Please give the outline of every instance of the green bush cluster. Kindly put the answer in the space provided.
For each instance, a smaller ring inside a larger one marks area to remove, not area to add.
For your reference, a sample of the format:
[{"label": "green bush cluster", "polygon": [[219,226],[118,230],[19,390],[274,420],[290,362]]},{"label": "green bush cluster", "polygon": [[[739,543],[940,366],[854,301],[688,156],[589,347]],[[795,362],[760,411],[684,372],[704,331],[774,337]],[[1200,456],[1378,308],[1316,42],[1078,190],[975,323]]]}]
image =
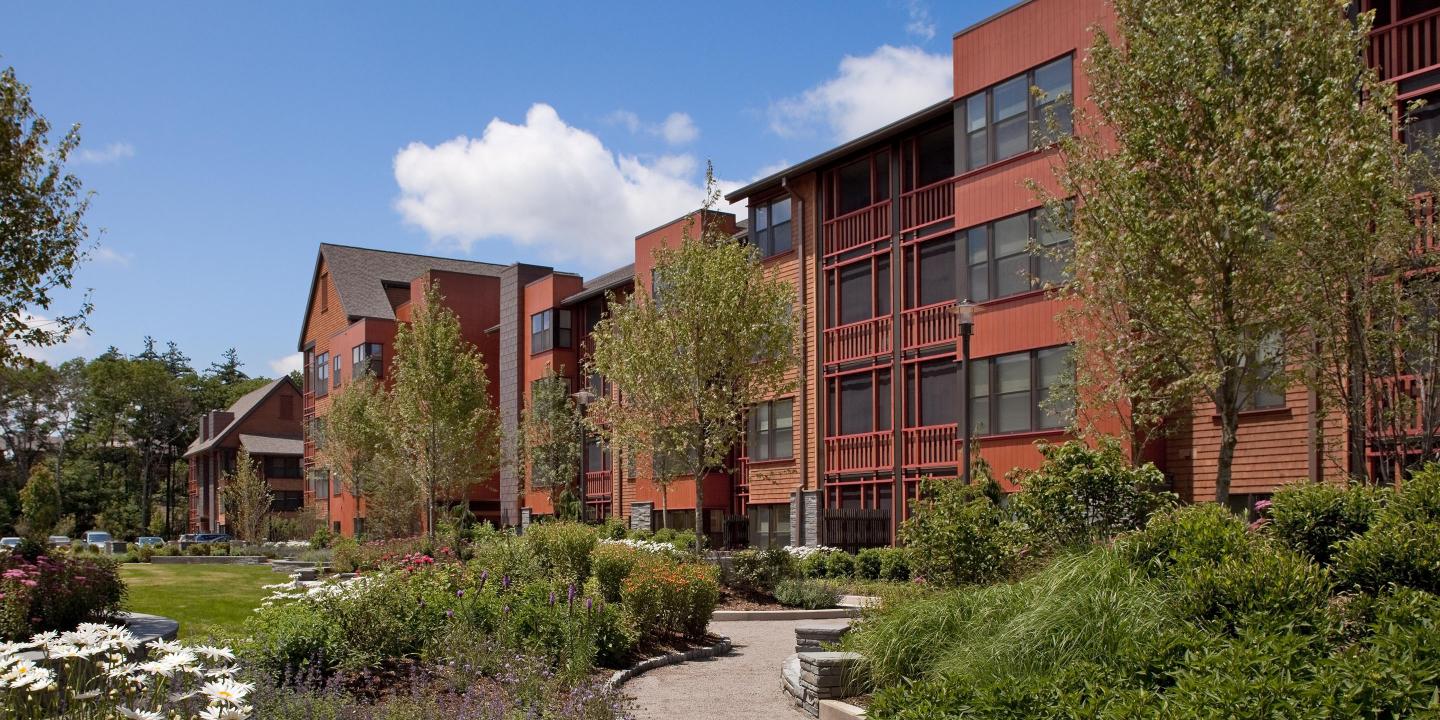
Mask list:
[{"label": "green bush cluster", "polygon": [[770,548],[768,549],[749,549],[735,553],[731,558],[729,567],[723,574],[723,583],[730,587],[754,594],[770,594],[780,582],[796,577],[800,572],[793,555],[783,548]]},{"label": "green bush cluster", "polygon": [[964,486],[952,480],[927,480],[921,484],[921,498],[912,517],[901,525],[900,538],[910,552],[911,573],[941,587],[989,582],[1009,576],[1018,564],[1026,544],[1023,527],[1009,518],[1008,514],[977,486]]},{"label": "green bush cluster", "polygon": [[525,530],[525,536],[543,570],[575,582],[583,582],[590,574],[591,555],[599,539],[595,529],[587,525],[571,522],[547,522],[532,524]]},{"label": "green bush cluster", "polygon": [[827,582],[809,579],[790,578],[781,581],[775,585],[773,592],[776,601],[787,607],[806,609],[825,609],[837,607],[841,595],[834,585]]},{"label": "green bush cluster", "polygon": [[1142,526],[1152,513],[1175,502],[1174,495],[1156,491],[1166,482],[1163,474],[1151,463],[1133,467],[1117,442],[1107,439],[1093,449],[1075,441],[1057,445],[1040,443],[1039,450],[1044,459],[1039,470],[1018,473],[1016,479],[1022,490],[1014,496],[1013,509],[1016,519],[1025,525],[1031,538],[1041,543],[1058,547],[1090,544]]},{"label": "green bush cluster", "polygon": [[660,637],[673,634],[693,638],[704,636],[711,615],[719,600],[718,568],[704,563],[677,562],[653,553],[636,564],[636,570],[621,582],[622,602],[635,627],[644,629],[645,634]]},{"label": "green bush cluster", "polygon": [[1293,718],[1420,717],[1440,712],[1435,684],[1440,672],[1440,597],[1435,594],[1436,520],[1440,515],[1440,465],[1416,473],[1398,493],[1364,488],[1291,488],[1275,495],[1269,524],[1257,530],[1219,506],[1203,505],[1156,512],[1140,529],[1110,544],[1060,554],[1034,573],[1014,581],[895,598],[868,616],[845,644],[867,656],[876,690],[868,715],[875,718]]},{"label": "green bush cluster", "polygon": [[0,640],[22,641],[39,632],[72,629],[80,622],[100,620],[120,609],[125,593],[125,583],[120,579],[116,562],[105,557],[73,555],[67,552],[50,553],[32,542],[0,556]]}]

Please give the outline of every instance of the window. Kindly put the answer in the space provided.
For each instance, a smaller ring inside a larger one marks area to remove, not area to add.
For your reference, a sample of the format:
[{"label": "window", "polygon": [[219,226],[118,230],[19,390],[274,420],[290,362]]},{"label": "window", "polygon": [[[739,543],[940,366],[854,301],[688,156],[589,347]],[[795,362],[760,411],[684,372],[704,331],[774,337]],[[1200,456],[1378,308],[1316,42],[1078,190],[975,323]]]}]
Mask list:
[{"label": "window", "polygon": [[1270,335],[1245,357],[1243,363],[1244,373],[1242,380],[1240,403],[1240,410],[1245,411],[1284,407],[1286,403],[1285,390],[1280,380],[1280,374],[1283,369],[1283,357],[1281,341],[1279,335]]},{"label": "window", "polygon": [[891,426],[891,403],[890,374],[888,369],[847,375],[831,381],[829,409],[829,435],[850,435],[889,430]]},{"label": "window", "polygon": [[338,354],[334,357],[333,380],[333,386],[337,388],[341,386],[341,378],[342,358]]},{"label": "window", "polygon": [[851,163],[831,172],[827,198],[829,218],[834,218],[863,209],[890,197],[890,160],[888,152],[881,152]]},{"label": "window", "polygon": [[831,275],[832,293],[831,326],[842,325],[890,314],[890,287],[889,256],[880,255],[869,259],[847,264]]},{"label": "window", "polygon": [[955,237],[951,235],[917,244],[913,249],[915,266],[913,280],[914,286],[909,294],[910,307],[922,307],[955,300],[957,291],[955,248]]},{"label": "window", "polygon": [[330,357],[328,353],[322,353],[316,356],[315,369],[315,379],[316,383],[315,394],[321,396],[328,394],[328,390],[330,385]]},{"label": "window", "polygon": [[598,438],[591,437],[587,435],[585,442],[585,466],[586,472],[600,472],[606,469],[606,454]]},{"label": "window", "polygon": [[330,479],[328,470],[320,469],[311,471],[310,478],[311,492],[318,498],[325,498],[329,496]]},{"label": "window", "polygon": [[286,456],[266,456],[265,461],[264,473],[266,478],[287,479],[297,479],[302,477],[301,466],[301,458]]},{"label": "window", "polygon": [[[1428,97],[1422,98],[1427,102],[1418,110],[1408,115],[1408,123],[1404,127],[1405,138],[1410,150],[1417,151],[1423,148],[1427,150],[1435,150],[1436,137],[1440,137],[1440,93]],[[1440,162],[1440,158],[1432,158],[1435,162]]]},{"label": "window", "polygon": [[312,351],[306,350],[304,356],[304,370],[302,380],[304,392],[312,392],[314,381],[312,377],[314,365],[314,355]]},{"label": "window", "polygon": [[291,512],[301,510],[304,506],[304,495],[303,491],[294,491],[278,490],[272,492],[272,497],[271,510],[278,512]]},{"label": "window", "polygon": [[558,348],[570,348],[572,344],[572,312],[566,309],[553,309],[540,312],[531,316],[531,344],[532,355]]},{"label": "window", "polygon": [[352,348],[352,377],[358,377],[366,372],[371,373],[376,379],[383,377],[382,348],[381,343],[363,343]]},{"label": "window", "polygon": [[1069,346],[1058,347],[974,360],[971,364],[971,431],[976,436],[1063,428],[1072,413],[1070,407],[1051,407],[1051,393],[1068,370]]},{"label": "window", "polygon": [[948,357],[907,365],[906,425],[910,428],[953,424],[958,422],[960,390],[956,364],[952,358]]},{"label": "window", "polygon": [[955,148],[954,127],[948,125],[943,127],[925,132],[906,143],[905,151],[901,156],[902,191],[906,192],[933,184],[954,176]]},{"label": "window", "polygon": [[780,459],[788,459],[793,457],[793,399],[783,399],[760,404],[751,408],[748,414],[747,423],[746,450],[750,461],[762,461]]},{"label": "window", "polygon": [[760,250],[762,257],[769,257],[789,251],[792,247],[791,224],[791,204],[788,196],[751,208],[750,242]]},{"label": "window", "polygon": [[[1053,113],[1058,132],[1068,134],[1071,130],[1071,111],[1073,92],[1072,58],[1068,56],[974,94],[964,100],[965,138],[965,169],[970,170],[1003,160],[1048,143],[1047,117]],[[1031,93],[1031,86],[1039,89],[1038,96]]]},{"label": "window", "polygon": [[[1070,246],[1071,238],[1067,231],[1052,226],[1043,209],[1037,209],[963,231],[960,235],[965,238],[967,271],[963,296],[973,301],[982,302],[1026,292],[1049,285],[1061,284],[1067,281],[1065,256]],[[1037,241],[1032,245],[1032,237]]]},{"label": "window", "polygon": [[771,505],[753,505],[748,508],[750,545],[759,548],[784,547],[790,545],[790,504],[773,504]]}]

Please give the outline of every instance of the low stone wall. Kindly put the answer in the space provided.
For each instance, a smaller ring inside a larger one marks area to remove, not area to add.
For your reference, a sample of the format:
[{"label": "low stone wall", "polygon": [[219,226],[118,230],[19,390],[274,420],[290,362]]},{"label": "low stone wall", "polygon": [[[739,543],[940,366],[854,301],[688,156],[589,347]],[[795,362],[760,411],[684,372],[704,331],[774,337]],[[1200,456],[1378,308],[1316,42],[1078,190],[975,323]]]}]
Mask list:
[{"label": "low stone wall", "polygon": [[857,653],[841,652],[802,652],[792,657],[785,663],[783,689],[804,711],[813,717],[819,717],[821,701],[842,699],[864,693],[864,658]]},{"label": "low stone wall", "polygon": [[265,556],[197,556],[182,555],[176,556],[154,555],[151,559],[151,563],[156,564],[244,564],[248,565],[263,564],[268,560]]},{"label": "low stone wall", "polygon": [[838,643],[849,631],[849,626],[841,627],[799,627],[795,628],[796,644],[796,653],[819,652],[824,650],[823,645]]},{"label": "low stone wall", "polygon": [[711,646],[694,648],[681,652],[674,652],[645,659],[627,668],[614,672],[605,684],[612,689],[617,688],[629,680],[651,670],[670,665],[678,664],[686,661],[716,657],[727,654],[732,650],[732,643],[728,637],[720,636],[718,642]]}]

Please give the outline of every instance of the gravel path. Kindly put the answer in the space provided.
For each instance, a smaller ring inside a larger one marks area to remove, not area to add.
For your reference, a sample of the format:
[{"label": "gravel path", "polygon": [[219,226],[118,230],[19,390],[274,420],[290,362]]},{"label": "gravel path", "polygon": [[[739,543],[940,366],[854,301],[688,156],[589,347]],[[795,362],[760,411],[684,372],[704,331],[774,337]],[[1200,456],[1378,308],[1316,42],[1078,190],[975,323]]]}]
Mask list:
[{"label": "gravel path", "polygon": [[846,619],[834,620],[803,620],[714,622],[709,626],[712,632],[730,637],[734,647],[730,654],[717,658],[683,663],[651,671],[626,683],[623,690],[634,699],[636,719],[641,720],[688,720],[692,718],[706,718],[710,720],[799,720],[809,717],[789,702],[782,691],[781,668],[784,660],[794,652],[796,626],[817,627],[838,627],[849,623]]}]

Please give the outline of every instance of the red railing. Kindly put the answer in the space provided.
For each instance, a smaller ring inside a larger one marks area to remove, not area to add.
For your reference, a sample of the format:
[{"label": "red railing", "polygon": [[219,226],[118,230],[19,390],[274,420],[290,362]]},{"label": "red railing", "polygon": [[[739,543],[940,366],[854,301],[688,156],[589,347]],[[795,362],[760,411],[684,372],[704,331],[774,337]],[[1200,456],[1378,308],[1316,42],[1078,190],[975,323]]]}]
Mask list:
[{"label": "red railing", "polygon": [[1381,80],[1391,80],[1417,72],[1440,63],[1440,9],[1425,12],[1376,29],[1371,32],[1367,56],[1368,63],[1375,68]]},{"label": "red railing", "polygon": [[887,470],[893,468],[893,437],[890,431],[874,432],[825,438],[826,471],[831,473]]},{"label": "red railing", "polygon": [[824,362],[831,363],[845,362],[890,353],[892,348],[892,324],[890,316],[881,316],[826,329],[824,333],[825,351]]},{"label": "red railing", "polygon": [[955,216],[955,194],[954,190],[955,178],[951,177],[905,193],[901,196],[901,231],[906,232]]},{"label": "red railing", "polygon": [[957,424],[907,428],[903,430],[902,443],[904,450],[904,464],[907,468],[955,465],[958,457]]},{"label": "red railing", "polygon": [[585,476],[585,497],[589,502],[608,501],[612,491],[611,472],[607,470],[587,472]]},{"label": "red railing", "polygon": [[891,236],[891,201],[887,199],[866,207],[826,221],[823,228],[824,244],[824,252],[827,257]]},{"label": "red railing", "polygon": [[957,336],[956,318],[953,309],[955,304],[953,300],[908,310],[902,314],[903,349],[913,349],[941,343],[953,342]]},{"label": "red railing", "polygon": [[1380,380],[1377,396],[1371,407],[1369,420],[1372,432],[1382,436],[1392,436],[1396,439],[1421,435],[1426,432],[1426,419],[1440,425],[1440,408],[1434,408],[1436,398],[1429,397],[1424,383],[1414,376],[1407,375]]},{"label": "red railing", "polygon": [[1440,228],[1437,228],[1437,205],[1440,205],[1440,196],[1430,193],[1425,193],[1414,196],[1412,218],[1418,231],[1415,240],[1415,250],[1416,254],[1440,253]]}]

